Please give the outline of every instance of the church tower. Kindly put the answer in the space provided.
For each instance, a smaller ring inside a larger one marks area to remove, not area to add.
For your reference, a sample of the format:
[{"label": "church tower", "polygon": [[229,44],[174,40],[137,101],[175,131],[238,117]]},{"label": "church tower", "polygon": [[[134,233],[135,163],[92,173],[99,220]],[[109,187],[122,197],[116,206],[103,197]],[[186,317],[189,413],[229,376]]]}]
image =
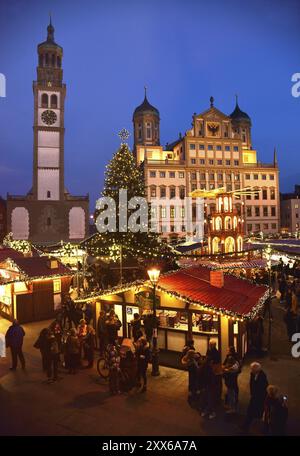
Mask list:
[{"label": "church tower", "polygon": [[33,181],[31,189],[26,196],[18,196],[8,195],[8,229],[13,232],[14,239],[27,239],[35,243],[48,244],[64,241],[72,241],[77,242],[84,239],[88,235],[89,219],[89,196],[71,196],[65,188],[64,177],[64,122],[66,86],[63,80],[63,72],[62,68],[63,48],[55,42],[54,29],[50,17],[50,22],[47,28],[47,39],[38,45],[37,49],[38,55],[37,78],[33,83],[34,110],[33,129]]},{"label": "church tower", "polygon": [[147,98],[147,92],[145,86],[145,94],[143,103],[136,108],[133,115],[134,133],[134,150],[136,150],[136,146],[140,145],[147,146],[160,146],[160,120],[159,113],[158,109],[150,104]]},{"label": "church tower", "polygon": [[63,78],[62,62],[63,50],[54,40],[54,28],[50,20],[47,30],[47,40],[38,45],[38,56],[37,79],[33,84],[34,102],[34,156],[33,179],[33,198],[41,201],[56,201],[64,199],[64,107],[66,91],[66,85],[62,82]]}]

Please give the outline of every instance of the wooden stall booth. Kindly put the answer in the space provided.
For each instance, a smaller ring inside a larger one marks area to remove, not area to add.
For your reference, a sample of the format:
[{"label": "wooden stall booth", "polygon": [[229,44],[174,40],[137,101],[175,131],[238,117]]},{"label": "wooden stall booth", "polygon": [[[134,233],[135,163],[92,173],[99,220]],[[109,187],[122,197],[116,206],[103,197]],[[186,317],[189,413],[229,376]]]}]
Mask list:
[{"label": "wooden stall booth", "polygon": [[[195,266],[164,274],[160,278],[156,290],[156,297],[157,315],[159,319],[158,339],[159,349],[180,352],[185,344],[186,340],[192,338],[198,351],[204,355],[208,347],[209,341],[215,341],[224,359],[229,345],[233,345],[242,358],[247,351],[247,335],[246,322],[252,320],[263,310],[265,302],[269,295],[269,291],[266,286],[256,285],[247,280],[224,274],[222,270],[214,270],[201,266]],[[151,312],[153,307],[153,296],[152,287],[150,281],[143,281],[125,285],[104,291],[96,296],[87,297],[86,301],[95,302],[95,315],[99,315],[100,310],[109,311],[112,307],[118,315],[122,323],[122,327],[119,332],[119,337],[131,337],[131,327],[130,323],[135,312],[144,315]]]},{"label": "wooden stall booth", "polygon": [[8,258],[0,263],[0,269],[1,278],[0,285],[0,315],[10,320],[18,319],[20,323],[24,323],[53,318],[56,312],[61,306],[63,294],[68,293],[72,276],[72,271],[54,258],[40,257],[37,256],[33,257],[22,257]]}]

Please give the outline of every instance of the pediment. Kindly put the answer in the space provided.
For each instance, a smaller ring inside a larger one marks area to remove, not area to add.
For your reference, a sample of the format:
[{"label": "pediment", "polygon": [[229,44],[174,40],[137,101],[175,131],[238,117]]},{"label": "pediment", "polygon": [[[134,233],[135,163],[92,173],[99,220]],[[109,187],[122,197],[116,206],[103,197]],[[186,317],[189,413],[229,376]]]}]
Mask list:
[{"label": "pediment", "polygon": [[231,120],[229,116],[226,115],[220,111],[216,108],[215,107],[211,107],[211,108],[196,116],[196,119],[202,119],[210,121],[216,121]]}]

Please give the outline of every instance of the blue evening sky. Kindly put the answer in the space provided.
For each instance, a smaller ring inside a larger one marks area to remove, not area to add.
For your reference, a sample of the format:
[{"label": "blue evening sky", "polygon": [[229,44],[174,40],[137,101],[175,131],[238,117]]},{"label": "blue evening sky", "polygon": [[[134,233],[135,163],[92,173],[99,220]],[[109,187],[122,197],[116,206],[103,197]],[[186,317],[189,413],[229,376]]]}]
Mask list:
[{"label": "blue evening sky", "polygon": [[234,109],[234,94],[239,93],[239,106],[251,116],[253,145],[258,150],[260,161],[272,162],[274,145],[278,151],[282,191],[290,191],[295,183],[300,183],[300,98],[291,97],[292,74],[300,71],[300,0],[277,1],[191,0],[0,0],[0,73],[5,74],[7,81],[7,98],[0,98],[0,194],[22,194],[30,190],[32,178],[33,106],[32,81],[36,78],[37,44],[45,40],[50,10],[52,15],[56,41],[64,48],[63,68],[67,91],[65,111],[65,167],[66,186],[72,194],[91,194],[91,210],[102,187],[105,165],[119,145],[118,131],[125,126],[132,132],[132,112],[143,101],[144,85],[148,87],[149,101],[159,109],[161,118],[161,143],[165,144],[177,138],[178,134],[190,128],[192,114],[201,112],[209,107],[209,96],[214,95],[216,107],[228,114]]}]

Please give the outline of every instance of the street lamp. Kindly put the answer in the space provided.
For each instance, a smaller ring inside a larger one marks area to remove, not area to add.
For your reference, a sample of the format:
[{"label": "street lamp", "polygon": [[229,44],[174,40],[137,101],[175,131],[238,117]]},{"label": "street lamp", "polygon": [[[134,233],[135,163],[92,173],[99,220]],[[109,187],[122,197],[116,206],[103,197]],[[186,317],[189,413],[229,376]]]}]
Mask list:
[{"label": "street lamp", "polygon": [[158,332],[157,326],[156,307],[156,287],[159,280],[160,272],[160,270],[154,268],[148,271],[147,270],[150,281],[153,286],[153,318],[154,322],[153,331],[153,336],[152,359],[152,376],[159,376],[160,372],[159,371],[159,362],[157,342]]},{"label": "street lamp", "polygon": [[269,295],[268,302],[269,323],[268,334],[268,348],[270,354],[271,348],[271,335],[272,315],[271,303],[272,301],[271,272],[271,261],[272,249],[269,243],[267,247],[266,247],[264,252],[267,260],[268,278]]}]

